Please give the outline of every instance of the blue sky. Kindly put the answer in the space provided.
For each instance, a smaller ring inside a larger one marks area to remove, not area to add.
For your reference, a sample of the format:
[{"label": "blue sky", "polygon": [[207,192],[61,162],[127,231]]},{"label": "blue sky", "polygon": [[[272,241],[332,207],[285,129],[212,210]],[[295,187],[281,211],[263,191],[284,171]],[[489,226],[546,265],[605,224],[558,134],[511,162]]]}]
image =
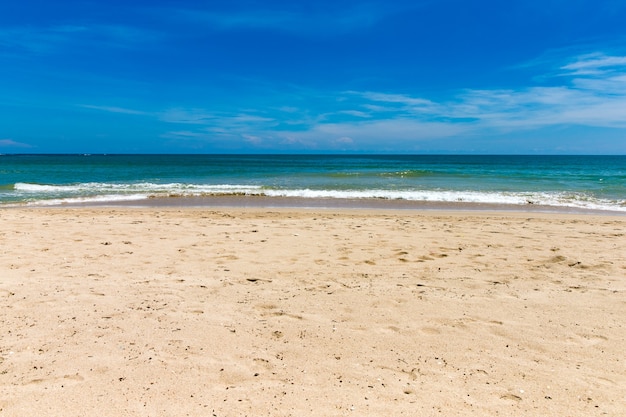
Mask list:
[{"label": "blue sky", "polygon": [[532,0],[491,1],[443,0],[383,1],[319,0],[314,2],[237,0],[221,1],[156,0],[118,1],[47,1],[0,2],[0,153],[104,153],[313,152],[626,154],[626,24],[626,1]]}]

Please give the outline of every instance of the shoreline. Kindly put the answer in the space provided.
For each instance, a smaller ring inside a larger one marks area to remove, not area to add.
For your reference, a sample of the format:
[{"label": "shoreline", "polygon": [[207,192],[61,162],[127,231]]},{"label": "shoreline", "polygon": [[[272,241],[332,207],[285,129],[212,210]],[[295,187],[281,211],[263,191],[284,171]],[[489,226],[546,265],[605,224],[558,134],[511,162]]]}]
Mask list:
[{"label": "shoreline", "polygon": [[438,202],[395,199],[358,198],[316,198],[294,197],[272,197],[256,195],[220,195],[216,196],[184,196],[150,197],[133,200],[106,201],[64,202],[47,203],[43,201],[33,204],[24,203],[0,205],[0,209],[5,208],[99,208],[117,207],[140,208],[195,208],[236,209],[241,208],[274,209],[278,208],[291,209],[318,209],[326,211],[351,209],[362,210],[397,210],[411,212],[480,212],[569,214],[578,215],[626,216],[626,211],[543,205],[530,203],[523,205],[465,202]]}]

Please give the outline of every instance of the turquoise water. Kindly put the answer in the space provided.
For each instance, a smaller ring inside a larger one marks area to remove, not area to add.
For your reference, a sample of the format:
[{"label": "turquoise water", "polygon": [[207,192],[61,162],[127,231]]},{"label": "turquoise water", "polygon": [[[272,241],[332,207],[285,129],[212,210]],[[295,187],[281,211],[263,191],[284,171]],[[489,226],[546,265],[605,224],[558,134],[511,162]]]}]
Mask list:
[{"label": "turquoise water", "polygon": [[41,205],[135,201],[150,198],[178,198],[187,196],[246,195],[262,195],[270,197],[294,197],[318,199],[381,199],[448,203],[512,205],[516,206],[532,204],[544,206],[626,212],[626,156],[539,156],[347,155],[0,155],[0,205]]}]

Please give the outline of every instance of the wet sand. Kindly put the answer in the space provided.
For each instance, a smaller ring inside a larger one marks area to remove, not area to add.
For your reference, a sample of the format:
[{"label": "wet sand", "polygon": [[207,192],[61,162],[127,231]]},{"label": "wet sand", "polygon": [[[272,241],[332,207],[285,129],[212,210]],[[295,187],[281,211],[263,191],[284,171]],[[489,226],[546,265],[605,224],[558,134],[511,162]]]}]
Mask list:
[{"label": "wet sand", "polygon": [[540,213],[327,209],[103,207],[99,208],[0,209],[0,415],[211,416],[477,415],[558,416],[623,415],[626,411],[626,363],[624,359],[626,303],[626,219],[622,217]]}]

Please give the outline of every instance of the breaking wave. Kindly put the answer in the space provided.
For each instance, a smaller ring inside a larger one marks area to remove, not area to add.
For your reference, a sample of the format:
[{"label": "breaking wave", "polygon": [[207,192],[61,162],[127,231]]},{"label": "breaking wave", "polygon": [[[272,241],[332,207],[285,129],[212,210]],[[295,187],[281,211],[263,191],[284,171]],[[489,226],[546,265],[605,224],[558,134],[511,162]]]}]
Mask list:
[{"label": "breaking wave", "polygon": [[353,189],[349,190],[325,189],[274,188],[258,185],[236,184],[196,184],[174,183],[160,184],[148,182],[139,183],[83,183],[64,185],[17,183],[11,187],[15,197],[14,201],[24,201],[30,205],[48,205],[94,203],[110,203],[124,201],[133,201],[151,198],[219,196],[234,196],[238,195],[251,196],[310,198],[315,199],[380,199],[428,202],[489,204],[518,206],[532,204],[543,206],[626,212],[626,201],[619,201],[597,198],[589,194],[577,192],[526,192],[435,190],[403,189],[395,190],[373,189]]}]

